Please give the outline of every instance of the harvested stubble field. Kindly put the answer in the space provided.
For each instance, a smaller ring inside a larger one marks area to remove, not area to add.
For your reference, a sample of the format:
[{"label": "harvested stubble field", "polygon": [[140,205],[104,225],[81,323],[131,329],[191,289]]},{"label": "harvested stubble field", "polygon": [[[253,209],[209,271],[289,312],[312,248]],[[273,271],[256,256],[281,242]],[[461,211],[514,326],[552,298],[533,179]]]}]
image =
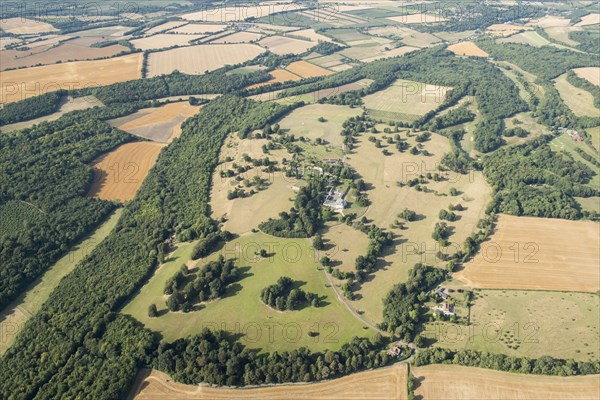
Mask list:
[{"label": "harvested stubble field", "polygon": [[440,38],[432,34],[422,32],[403,26],[386,26],[369,29],[369,33],[375,35],[382,36],[394,39],[399,38],[405,45],[419,47],[427,47],[440,42]]},{"label": "harvested stubble field", "polygon": [[600,397],[600,376],[596,375],[569,377],[557,377],[517,374],[471,367],[467,367],[451,365],[432,365],[412,368],[412,372],[419,382],[414,394],[424,399],[465,400],[498,399],[507,400],[561,400],[565,399],[582,400],[596,399]]},{"label": "harvested stubble field", "polygon": [[297,61],[290,64],[286,67],[286,70],[303,78],[326,76],[332,74],[332,72],[326,69],[306,61],[300,60],[302,61]]},{"label": "harvested stubble field", "polygon": [[489,57],[489,54],[484,51],[478,47],[475,43],[470,41],[465,41],[467,42],[462,42],[451,45],[448,48],[449,51],[451,51],[457,55],[466,56],[485,57]]},{"label": "harvested stubble field", "polygon": [[335,399],[362,400],[406,400],[408,395],[406,389],[406,367],[401,363],[394,366],[361,372],[340,378],[319,383],[280,385],[268,387],[242,389],[224,388],[213,388],[205,386],[186,385],[174,382],[168,375],[156,370],[142,370],[136,380],[130,396],[131,400],[146,400],[164,398],[175,400],[248,400],[252,399],[271,400],[331,400]]},{"label": "harvested stubble field", "polygon": [[583,29],[580,27],[574,27],[569,26],[565,27],[553,27],[545,28],[545,32],[552,38],[565,44],[571,46],[577,46],[579,43],[571,39],[568,35],[572,32],[580,31]]},{"label": "harvested stubble field", "polygon": [[260,39],[263,35],[256,33],[241,31],[243,32],[234,32],[229,35],[221,37],[211,42],[212,43],[249,43]]},{"label": "harvested stubble field", "polygon": [[16,70],[0,72],[0,103],[7,103],[21,100],[32,95],[32,93],[40,94],[61,89],[76,89],[99,86],[141,78],[142,53],[128,55],[109,59],[90,61],[80,61]]},{"label": "harvested stubble field", "polygon": [[584,26],[600,24],[600,14],[596,13],[592,13],[585,16],[580,19],[582,20],[578,23],[574,25],[576,26]]},{"label": "harvested stubble field", "polygon": [[586,79],[595,85],[600,86],[600,67],[586,67],[584,68],[577,68],[573,70],[576,74],[578,76],[582,78]]},{"label": "harvested stubble field", "polygon": [[197,12],[182,15],[181,17],[186,20],[193,21],[218,22],[227,22],[242,21],[248,18],[257,18],[266,17],[274,13],[298,11],[302,9],[301,6],[293,4],[276,4],[262,3],[249,5],[235,4],[225,7],[218,7],[211,9],[207,9]]},{"label": "harvested stubble field", "polygon": [[96,197],[105,200],[118,201],[125,202],[133,199],[147,174],[154,164],[164,144],[149,142],[135,142],[123,144],[113,151],[98,158],[92,165],[94,172],[94,181],[88,195]]},{"label": "harvested stubble field", "polygon": [[151,53],[148,59],[149,71],[148,76],[151,77],[163,74],[168,74],[176,70],[184,73],[193,74],[200,74],[220,68],[226,65],[231,65],[249,61],[265,51],[261,47],[251,44],[215,44],[213,45],[201,45],[178,48],[160,52]]},{"label": "harvested stubble field", "polygon": [[[369,187],[366,193],[372,203],[364,216],[377,226],[388,229],[397,235],[395,242],[385,250],[375,272],[358,290],[359,298],[351,304],[357,310],[364,312],[364,317],[373,322],[381,322],[383,313],[383,299],[395,283],[404,282],[407,278],[409,269],[419,262],[442,267],[446,264],[434,256],[437,250],[442,250],[432,236],[440,209],[447,209],[450,204],[461,204],[466,210],[456,213],[460,218],[456,222],[447,222],[453,233],[448,239],[450,243],[461,244],[472,232],[477,231],[477,222],[485,215],[485,208],[491,196],[491,189],[480,172],[473,172],[467,175],[448,174],[445,180],[438,182],[431,180],[425,185],[428,190],[417,191],[415,187],[399,186],[397,182],[404,182],[417,177],[421,174],[434,173],[444,154],[451,150],[447,138],[433,134],[429,141],[422,143],[429,156],[410,154],[408,150],[402,153],[398,152],[394,145],[388,145],[383,137],[395,134],[374,134],[366,133],[357,138],[356,148],[346,158],[349,165],[353,167]],[[417,220],[405,223],[405,230],[390,226],[395,220],[404,221],[397,215],[406,208],[415,211],[418,215]],[[408,137],[405,130],[399,134],[411,147],[416,145],[415,135]],[[382,148],[378,148],[367,139],[371,135],[382,141]],[[448,195],[451,187],[456,188],[460,194],[456,196]],[[453,245],[444,250],[450,254],[457,250]],[[377,127],[380,132],[387,126],[382,125]],[[386,156],[382,153],[384,149],[390,153]]]},{"label": "harvested stubble field", "polygon": [[186,24],[188,22],[182,21],[169,21],[162,24],[153,27],[149,29],[144,33],[148,35],[153,35],[157,33],[169,30],[172,30],[182,26]]},{"label": "harvested stubble field", "polygon": [[13,34],[24,35],[29,35],[50,32],[59,31],[48,23],[20,17],[16,17],[14,18],[2,19],[0,22],[0,29]]},{"label": "harvested stubble field", "polygon": [[562,27],[569,26],[570,22],[569,18],[565,18],[563,17],[547,15],[539,19],[534,19],[530,21],[527,25],[540,27],[544,28],[553,27]]},{"label": "harvested stubble field", "polygon": [[404,15],[399,16],[391,17],[386,18],[398,23],[409,24],[425,24],[445,22],[448,20],[440,15],[433,14],[420,13],[416,14]]},{"label": "harvested stubble field", "polygon": [[270,80],[248,86],[246,89],[251,89],[268,85],[279,82],[296,81],[301,79],[301,77],[295,74],[284,69],[276,69],[268,73],[272,78]]},{"label": "harvested stubble field", "polygon": [[89,60],[112,57],[125,52],[129,52],[129,48],[121,45],[113,45],[100,48],[96,48],[79,45],[70,41],[54,47],[49,47],[39,52],[33,52],[13,50],[3,50],[0,55],[1,70],[2,70],[52,64],[73,61]]},{"label": "harvested stubble field", "polygon": [[364,97],[364,104],[367,110],[372,110],[383,114],[388,113],[392,116],[395,114],[404,114],[416,118],[425,114],[435,109],[444,101],[446,92],[451,88],[406,80],[400,79],[387,88]]},{"label": "harvested stubble field", "polygon": [[378,55],[367,58],[361,60],[367,63],[378,60],[388,58],[399,56],[402,56],[409,53],[420,49],[416,47],[407,46],[403,46],[391,50],[385,51]]},{"label": "harvested stubble field", "polygon": [[[600,298],[597,294],[532,291],[495,290],[477,290],[471,306],[468,311],[469,325],[461,325],[440,321],[426,324],[425,335],[436,339],[435,346],[456,349],[466,349],[531,358],[547,356],[563,359],[573,359],[578,361],[597,360],[600,356]],[[463,298],[460,294],[456,299],[461,303]]]},{"label": "harvested stubble field", "polygon": [[[263,172],[262,167],[253,167],[241,175],[244,179],[253,180],[255,176],[267,180],[269,186],[249,197],[228,200],[227,195],[238,183],[234,177],[228,178],[220,176],[220,172],[233,168],[233,163],[244,165],[243,155],[246,154],[254,159],[263,159],[266,155],[262,151],[262,146],[269,142],[265,139],[240,139],[235,133],[227,138],[221,150],[219,159],[221,163],[213,173],[210,197],[211,216],[216,219],[226,216],[227,220],[222,228],[238,234],[246,233],[269,218],[276,218],[280,212],[289,210],[294,204],[291,199],[295,198],[294,186],[298,184],[294,178],[286,178],[282,172],[268,173]],[[271,160],[281,163],[283,158],[287,155],[285,150],[271,150],[268,156]],[[248,192],[256,188],[244,188]],[[231,157],[232,161],[226,162],[227,157]]]},{"label": "harvested stubble field", "polygon": [[225,24],[199,24],[189,23],[191,24],[184,25],[168,31],[173,33],[188,34],[199,34],[214,33],[222,31],[226,29],[229,26]]},{"label": "harvested stubble field", "polygon": [[288,54],[300,54],[306,52],[309,48],[313,47],[317,44],[316,42],[301,40],[293,38],[280,36],[271,36],[259,41],[259,44],[275,54],[279,55]]},{"label": "harvested stubble field", "polygon": [[182,34],[157,34],[155,35],[149,36],[139,39],[131,40],[131,42],[135,48],[143,50],[149,50],[160,49],[175,46],[186,46],[193,40],[204,37],[204,35]]},{"label": "harvested stubble field", "polygon": [[129,116],[107,121],[111,125],[137,136],[163,143],[169,142],[180,135],[182,123],[188,118],[196,114],[201,107],[191,105],[186,101],[166,104],[157,108],[153,108],[141,110]]},{"label": "harvested stubble field", "polygon": [[531,30],[532,28],[528,26],[517,25],[511,24],[506,24],[500,23],[502,24],[493,24],[487,28],[487,32],[493,36],[497,36],[504,37],[512,35],[525,30]]},{"label": "harvested stubble field", "polygon": [[475,288],[489,288],[576,291],[595,292],[600,290],[600,240],[598,236],[598,225],[594,222],[499,215],[495,231],[489,241],[482,244],[481,250],[471,261],[466,264],[464,270],[454,274],[456,278]]}]

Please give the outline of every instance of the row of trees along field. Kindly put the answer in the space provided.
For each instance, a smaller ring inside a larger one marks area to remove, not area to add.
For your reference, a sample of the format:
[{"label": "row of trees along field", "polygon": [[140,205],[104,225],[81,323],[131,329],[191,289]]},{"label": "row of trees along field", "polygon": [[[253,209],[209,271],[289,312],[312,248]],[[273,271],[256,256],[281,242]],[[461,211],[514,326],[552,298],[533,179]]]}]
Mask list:
[{"label": "row of trees along field", "polygon": [[59,109],[62,100],[67,92],[63,90],[52,92],[22,100],[22,101],[4,104],[2,108],[0,108],[0,126],[13,123],[29,120],[54,113]]},{"label": "row of trees along field", "polygon": [[578,219],[582,216],[580,209],[574,197],[592,197],[600,195],[600,191],[586,185],[594,173],[590,168],[583,164],[551,150],[547,143],[552,137],[542,136],[522,145],[501,149],[483,159],[483,171],[494,192],[494,198],[491,206],[495,212],[511,214],[553,218]]},{"label": "row of trees along field", "polygon": [[491,369],[508,372],[517,373],[541,375],[552,375],[565,376],[595,374],[600,373],[600,361],[580,361],[557,359],[546,356],[535,359],[531,359],[523,357],[517,357],[500,354],[490,353],[464,349],[456,351],[439,348],[430,348],[419,352],[415,357],[415,365],[420,366],[432,364],[448,363],[458,365]]},{"label": "row of trees along field", "polygon": [[484,152],[492,151],[503,144],[500,121],[528,109],[528,105],[521,99],[517,86],[495,66],[482,59],[466,59],[457,57],[442,47],[438,46],[396,58],[381,60],[325,77],[317,82],[285,90],[280,96],[291,96],[339,86],[367,78],[374,81],[370,86],[360,91],[361,96],[383,89],[400,78],[453,88],[446,93],[446,99],[434,110],[411,124],[418,128],[424,128],[436,114],[456,104],[465,96],[475,96],[484,121],[478,125],[475,135],[475,146],[477,150]]},{"label": "row of trees along field", "polygon": [[208,216],[209,181],[218,159],[218,152],[226,134],[241,129],[257,129],[277,118],[287,108],[275,104],[250,102],[236,97],[224,96],[212,102],[199,115],[185,122],[180,139],[164,149],[134,200],[128,203],[116,228],[72,273],[62,280],[38,314],[29,321],[15,342],[0,361],[0,398],[50,398],[72,397],[102,399],[122,398],[130,386],[140,365],[149,363],[156,344],[155,336],[131,318],[115,313],[151,273],[157,262],[157,247],[172,233],[186,232],[191,237],[199,237],[215,230],[217,225]]},{"label": "row of trees along field", "polygon": [[[134,111],[143,104],[123,105],[72,112],[53,122],[46,122],[21,131],[0,135],[0,216],[2,220],[11,220],[11,228],[0,231],[0,310],[4,307],[59,258],[76,242],[102,222],[115,207],[113,203],[85,197],[93,179],[92,169],[88,164],[98,156],[134,138],[130,135],[111,127],[101,120],[121,116]],[[29,218],[25,215],[9,215],[16,210],[4,206],[17,201],[37,214],[37,218]]]}]

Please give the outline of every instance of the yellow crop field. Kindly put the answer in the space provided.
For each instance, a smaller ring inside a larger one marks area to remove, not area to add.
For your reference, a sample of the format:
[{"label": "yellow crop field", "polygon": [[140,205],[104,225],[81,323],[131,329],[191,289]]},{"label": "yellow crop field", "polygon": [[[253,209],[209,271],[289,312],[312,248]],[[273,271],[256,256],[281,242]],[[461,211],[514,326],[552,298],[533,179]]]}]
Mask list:
[{"label": "yellow crop field", "polygon": [[21,35],[27,35],[58,31],[58,30],[48,23],[20,17],[16,17],[14,18],[2,19],[0,22],[0,29],[10,33]]},{"label": "yellow crop field", "polygon": [[166,104],[157,108],[141,110],[131,115],[107,122],[114,126],[129,133],[155,141],[166,143],[179,136],[181,132],[181,124],[188,118],[196,114],[201,107],[191,105],[186,101]]},{"label": "yellow crop field", "polygon": [[468,41],[464,42],[460,42],[449,46],[448,49],[457,55],[466,56],[484,57],[488,57],[490,55],[478,47],[475,43]]},{"label": "yellow crop field", "polygon": [[595,292],[600,289],[600,240],[598,236],[598,226],[595,222],[500,215],[495,231],[488,242],[483,243],[480,251],[471,262],[466,264],[463,270],[453,275],[473,288],[493,288]]},{"label": "yellow crop field", "polygon": [[586,67],[584,68],[577,68],[573,70],[577,76],[586,79],[595,85],[600,86],[600,67]]},{"label": "yellow crop field", "polygon": [[313,64],[306,61],[300,60],[302,61],[297,61],[290,64],[285,69],[294,74],[301,76],[302,78],[306,78],[324,76],[332,74],[332,72],[326,69]]},{"label": "yellow crop field", "polygon": [[274,53],[278,55],[289,54],[298,54],[306,52],[309,48],[313,47],[318,43],[288,37],[276,36],[272,36],[261,40],[259,44]]},{"label": "yellow crop field", "polygon": [[178,48],[160,52],[151,53],[148,60],[149,68],[149,77],[157,76],[163,74],[168,74],[176,70],[184,73],[193,74],[200,74],[220,68],[226,65],[231,65],[241,63],[252,59],[265,51],[261,47],[251,44],[215,44],[213,45],[201,45]]},{"label": "yellow crop field", "polygon": [[164,144],[149,142],[135,142],[122,145],[113,151],[106,154],[97,159],[92,165],[94,172],[94,181],[90,190],[89,196],[97,197],[104,200],[114,200],[124,202],[132,200],[147,174],[154,164]]},{"label": "yellow crop field", "polygon": [[415,390],[415,395],[425,399],[464,400],[496,399],[509,400],[560,400],[564,399],[583,400],[596,399],[600,397],[600,376],[596,375],[565,377],[546,376],[517,374],[485,369],[452,365],[431,365],[411,369],[412,372],[421,383]]},{"label": "yellow crop field", "polygon": [[76,89],[99,86],[141,78],[142,53],[127,55],[108,59],[89,61],[81,61],[0,72],[0,103],[9,103],[45,93],[62,89]]},{"label": "yellow crop field", "polygon": [[390,367],[365,371],[329,381],[307,384],[279,385],[268,387],[241,389],[221,388],[213,388],[205,386],[186,385],[173,382],[168,375],[156,370],[144,370],[139,374],[132,392],[132,399],[139,400],[166,398],[173,400],[249,400],[254,399],[269,400],[321,400],[340,399],[371,400],[406,400],[408,395],[406,389],[406,365],[398,364]]}]

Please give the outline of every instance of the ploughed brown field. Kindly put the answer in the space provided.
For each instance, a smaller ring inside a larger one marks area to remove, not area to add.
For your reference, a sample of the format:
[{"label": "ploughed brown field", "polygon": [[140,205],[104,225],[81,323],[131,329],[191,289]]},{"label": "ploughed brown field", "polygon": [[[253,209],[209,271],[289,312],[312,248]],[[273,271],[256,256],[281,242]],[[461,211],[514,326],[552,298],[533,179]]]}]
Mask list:
[{"label": "ploughed brown field", "polygon": [[600,288],[600,239],[598,235],[598,224],[590,221],[580,221],[499,215],[495,232],[488,241],[482,243],[480,251],[471,262],[467,263],[462,271],[455,273],[454,277],[473,287],[480,288],[495,288],[518,289],[574,291],[597,292]]},{"label": "ploughed brown field", "polygon": [[600,399],[600,375],[594,375],[567,377],[517,374],[478,368],[453,365],[431,365],[417,368],[412,368],[412,372],[419,382],[414,392],[417,398],[441,400],[480,400],[484,399],[521,400],[561,400],[566,399],[581,400]]},{"label": "ploughed brown field", "polygon": [[156,399],[187,400],[276,400],[329,400],[333,399],[388,400],[407,400],[406,373],[406,367],[402,363],[389,367],[361,372],[329,381],[309,384],[301,384],[279,385],[268,387],[241,389],[223,388],[215,388],[203,386],[187,385],[173,382],[169,376],[156,370],[144,370],[139,374],[130,396],[131,399],[142,400]]}]

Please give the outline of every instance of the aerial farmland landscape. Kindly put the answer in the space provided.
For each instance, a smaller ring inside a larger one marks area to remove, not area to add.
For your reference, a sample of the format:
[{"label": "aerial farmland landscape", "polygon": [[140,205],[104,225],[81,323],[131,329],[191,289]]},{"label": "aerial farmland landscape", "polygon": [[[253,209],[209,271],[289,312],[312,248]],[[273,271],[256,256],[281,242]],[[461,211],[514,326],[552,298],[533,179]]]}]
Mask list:
[{"label": "aerial farmland landscape", "polygon": [[594,0],[557,1],[468,0],[145,0],[104,2],[27,0],[0,4],[0,399],[382,400],[600,400],[600,1]]}]

